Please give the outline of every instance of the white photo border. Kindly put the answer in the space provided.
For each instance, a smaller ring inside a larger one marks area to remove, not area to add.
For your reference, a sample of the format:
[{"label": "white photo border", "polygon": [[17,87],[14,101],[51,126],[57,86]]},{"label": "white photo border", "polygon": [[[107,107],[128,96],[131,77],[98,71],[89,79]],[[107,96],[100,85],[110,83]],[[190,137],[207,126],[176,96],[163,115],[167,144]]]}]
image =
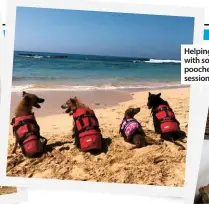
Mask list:
[{"label": "white photo border", "polygon": [[[1,78],[3,67],[3,37],[4,39],[3,32],[3,28],[2,24],[3,22],[0,14],[0,33],[1,31],[0,36],[0,93],[1,93],[1,89],[2,83]],[[1,103],[1,95],[0,96],[0,105]]]},{"label": "white photo border", "polygon": [[17,192],[15,193],[8,194],[2,195],[0,195],[0,203],[9,204],[19,203],[21,201],[27,201],[27,188],[17,188]]},{"label": "white photo border", "polygon": [[[185,204],[190,204],[194,202],[195,195],[197,184],[198,178],[201,162],[202,150],[204,145],[205,139],[204,141],[206,123],[207,119],[209,103],[209,85],[203,84],[205,85],[201,85],[201,91],[200,95],[196,94],[195,99],[193,102],[195,104],[191,107],[195,107],[195,109],[193,112],[195,117],[192,117],[192,121],[197,121],[195,126],[195,122],[193,123],[194,127],[189,129],[189,131],[191,131],[194,138],[191,138],[191,144],[187,150],[187,159],[188,163],[186,167],[187,168],[186,173],[187,171],[186,180],[187,184],[185,190]],[[196,140],[196,144],[194,144],[195,142]],[[199,142],[198,140],[199,137]]]},{"label": "white photo border", "polygon": [[209,165],[208,158],[209,144],[209,140],[204,140],[203,148],[202,150],[200,166],[198,176],[196,188],[196,195],[199,194],[199,188],[203,186],[208,185],[209,181],[208,178],[209,180]]},{"label": "white photo border", "polygon": [[[27,195],[27,193],[26,188],[17,188],[17,192],[15,193],[8,194],[2,195],[0,195],[0,203],[8,204],[12,204],[17,203],[21,201],[26,201]],[[3,51],[4,37],[3,30],[4,28],[3,28],[2,23],[5,23],[2,21],[1,14],[0,16],[0,49],[0,92],[1,94],[2,87],[2,81],[3,65]],[[0,96],[0,106],[1,104],[1,95]],[[1,165],[0,167],[0,172],[1,170]],[[3,185],[6,186],[8,185]]]},{"label": "white photo border", "polygon": [[[191,177],[196,173],[189,171],[191,167],[195,169],[194,165],[199,163],[202,143],[202,138],[195,135],[194,133],[201,132],[202,128],[198,125],[205,121],[203,117],[198,117],[198,121],[193,117],[189,118],[188,148],[187,153],[186,176],[185,178],[186,182],[184,187],[151,186],[147,185],[128,184],[85,182],[81,181],[46,179],[11,177],[6,177],[7,155],[8,142],[9,120],[10,112],[11,90],[12,75],[15,32],[16,6],[62,9],[81,10],[129,13],[164,15],[176,16],[195,17],[194,36],[194,43],[203,43],[204,17],[204,9],[202,8],[185,7],[177,6],[148,5],[137,3],[119,3],[84,0],[58,0],[60,1],[42,0],[31,1],[25,0],[8,0],[7,30],[7,34],[4,47],[5,53],[4,76],[2,79],[3,90],[2,91],[2,101],[0,123],[2,127],[2,134],[5,137],[0,137],[0,166],[5,170],[0,172],[0,182],[17,186],[25,186],[43,188],[56,188],[54,189],[66,188],[74,191],[97,192],[121,194],[129,194],[149,196],[151,195],[156,196],[162,196],[185,197],[185,190],[190,184],[191,178],[195,180],[197,178]],[[201,85],[193,85],[191,88],[191,95],[190,99],[192,106],[190,112],[190,116],[194,116],[199,108],[197,104],[196,95],[200,96],[201,89]],[[196,150],[195,155],[190,155],[193,150],[191,149],[198,145],[198,150]]]}]

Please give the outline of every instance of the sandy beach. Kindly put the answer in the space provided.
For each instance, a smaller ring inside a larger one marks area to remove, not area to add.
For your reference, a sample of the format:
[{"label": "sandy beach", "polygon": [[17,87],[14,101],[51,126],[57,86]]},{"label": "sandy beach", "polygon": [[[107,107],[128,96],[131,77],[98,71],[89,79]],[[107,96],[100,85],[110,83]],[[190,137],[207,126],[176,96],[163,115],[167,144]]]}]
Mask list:
[{"label": "sandy beach", "polygon": [[2,195],[16,193],[17,191],[16,187],[3,187],[1,188],[0,189],[0,195]]},{"label": "sandy beach", "polygon": [[[41,128],[41,135],[48,139],[48,144],[53,144],[53,151],[37,159],[28,159],[24,157],[18,148],[17,154],[10,154],[14,145],[14,139],[12,135],[12,129],[10,126],[7,174],[9,176],[43,178],[53,179],[109,182],[171,186],[184,186],[186,150],[179,151],[177,146],[169,142],[165,142],[161,145],[154,145],[130,151],[131,144],[125,142],[118,132],[120,123],[123,117],[125,110],[129,107],[141,107],[141,112],[136,117],[140,122],[143,127],[146,135],[158,141],[159,136],[153,132],[154,129],[150,112],[146,105],[147,103],[148,91],[136,92],[132,93],[119,91],[91,91],[83,92],[39,91],[37,95],[46,99],[41,109],[34,109],[37,119],[37,121]],[[59,107],[71,96],[77,96],[85,103],[94,109],[100,123],[100,127],[105,138],[107,137],[111,139],[111,144],[109,145],[107,153],[103,153],[94,157],[88,153],[82,153],[69,142],[72,140],[72,118],[62,112],[64,111]],[[154,90],[150,93],[157,93],[161,92],[163,99],[168,101],[174,111],[183,131],[187,132],[188,119],[189,115],[189,102],[190,88],[177,88],[175,89]],[[11,119],[17,103],[21,98],[21,93],[12,93],[11,114]]]}]

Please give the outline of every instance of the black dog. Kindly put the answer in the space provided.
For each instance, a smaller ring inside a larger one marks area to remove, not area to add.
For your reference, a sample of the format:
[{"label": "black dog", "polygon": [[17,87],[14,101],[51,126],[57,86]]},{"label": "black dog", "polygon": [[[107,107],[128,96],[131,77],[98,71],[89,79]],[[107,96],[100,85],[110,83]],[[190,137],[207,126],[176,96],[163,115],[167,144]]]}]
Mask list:
[{"label": "black dog", "polygon": [[153,122],[155,130],[155,131],[157,134],[161,134],[161,138],[162,140],[166,140],[172,142],[181,147],[181,149],[185,149],[185,147],[177,141],[175,140],[179,140],[181,136],[180,135],[180,124],[178,120],[177,120],[173,111],[169,105],[167,101],[166,101],[161,98],[161,93],[157,94],[151,94],[149,91],[148,101],[147,105],[150,110],[151,108],[151,113],[153,117]]},{"label": "black dog", "polygon": [[130,108],[125,111],[124,117],[121,123],[119,132],[126,142],[128,142],[135,145],[131,148],[129,149],[133,150],[132,149],[144,147],[148,145],[158,144],[156,141],[149,138],[151,140],[146,140],[146,135],[142,128],[141,124],[134,118],[135,115],[140,112],[140,108]]}]

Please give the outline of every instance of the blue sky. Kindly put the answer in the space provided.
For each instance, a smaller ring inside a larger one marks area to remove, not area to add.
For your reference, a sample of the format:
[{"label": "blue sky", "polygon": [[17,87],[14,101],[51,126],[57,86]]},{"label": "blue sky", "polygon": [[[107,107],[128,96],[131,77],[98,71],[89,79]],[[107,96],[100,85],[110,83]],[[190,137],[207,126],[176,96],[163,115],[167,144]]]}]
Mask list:
[{"label": "blue sky", "polygon": [[82,54],[113,56],[138,57],[145,57],[161,59],[180,59],[180,44],[191,44],[193,40],[194,19],[187,17],[160,16],[156,15],[127,14],[121,13],[97,12],[53,9],[21,7],[23,8],[17,8],[15,39],[15,50],[24,51],[51,52],[59,53]]}]

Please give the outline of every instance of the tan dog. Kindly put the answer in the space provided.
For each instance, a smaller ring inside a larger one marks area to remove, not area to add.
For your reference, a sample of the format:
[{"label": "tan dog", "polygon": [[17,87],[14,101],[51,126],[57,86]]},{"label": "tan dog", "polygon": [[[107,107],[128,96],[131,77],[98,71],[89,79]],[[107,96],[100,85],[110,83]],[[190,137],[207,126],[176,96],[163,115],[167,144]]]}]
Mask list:
[{"label": "tan dog", "polygon": [[13,150],[12,153],[15,153],[18,146],[18,143],[21,148],[23,153],[26,157],[38,157],[42,155],[47,142],[46,138],[40,136],[40,128],[36,121],[34,114],[32,111],[33,107],[40,108],[41,108],[40,103],[42,103],[45,101],[44,99],[39,97],[34,94],[27,93],[23,90],[22,98],[17,107],[15,111],[15,117],[12,119],[11,124],[13,127],[13,132],[16,139],[15,145]]},{"label": "tan dog", "polygon": [[65,113],[69,113],[69,115],[72,115],[74,120],[73,127],[73,134],[72,136],[75,141],[76,146],[82,151],[87,152],[85,151],[90,151],[90,152],[99,150],[100,152],[102,149],[102,144],[103,140],[99,126],[99,123],[94,111],[84,104],[76,97],[68,99],[61,107],[62,109],[66,109]]}]

